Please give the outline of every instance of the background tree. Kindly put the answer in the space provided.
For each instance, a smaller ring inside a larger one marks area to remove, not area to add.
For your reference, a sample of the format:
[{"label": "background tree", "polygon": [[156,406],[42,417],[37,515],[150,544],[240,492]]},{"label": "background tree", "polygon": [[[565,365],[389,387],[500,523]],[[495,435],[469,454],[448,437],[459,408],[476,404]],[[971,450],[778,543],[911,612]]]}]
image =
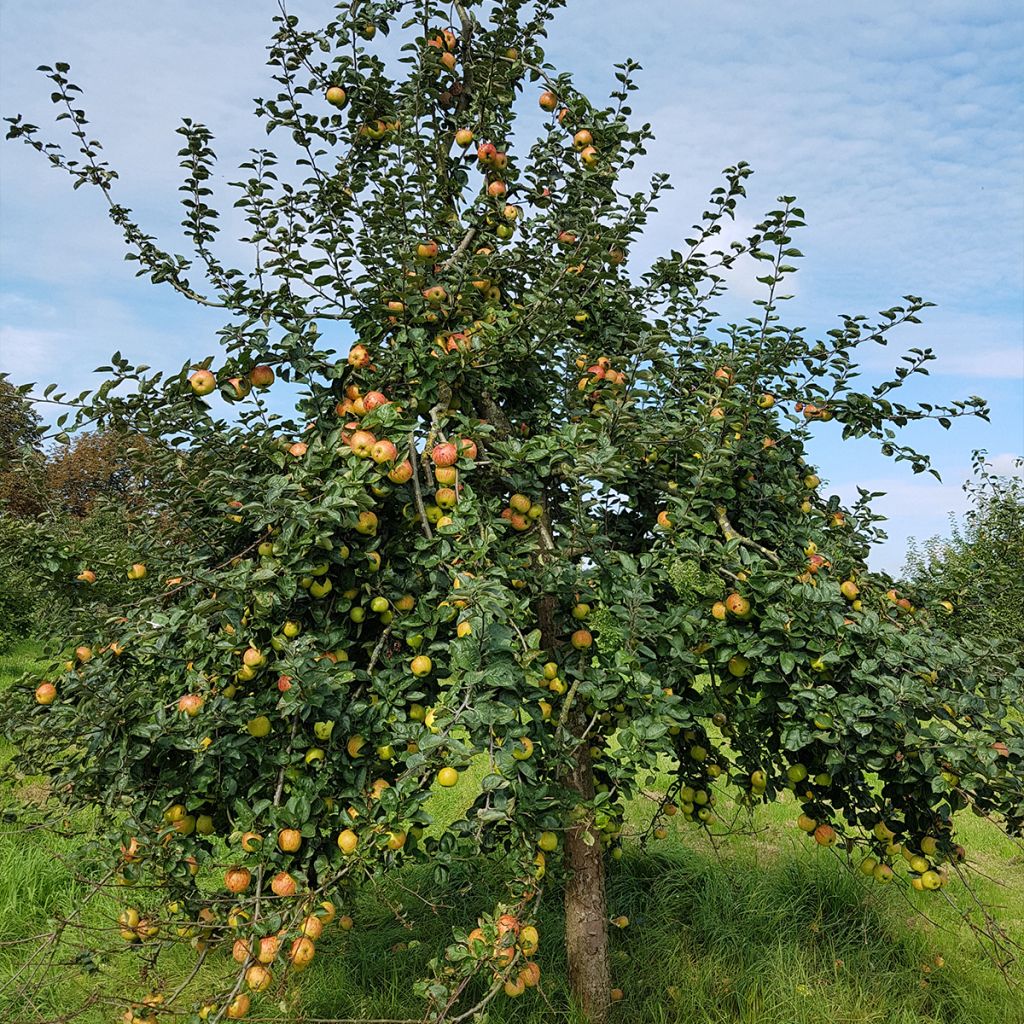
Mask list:
[{"label": "background tree", "polygon": [[[976,452],[974,459],[974,480],[965,485],[972,505],[959,522],[951,516],[949,537],[932,537],[918,544],[911,540],[904,574],[915,588],[939,600],[951,616],[946,628],[957,637],[980,648],[991,647],[1020,657],[1024,649],[1024,477],[998,474],[986,460],[986,452]],[[1024,459],[1015,460],[1018,472],[1024,467]]]},{"label": "background tree", "polygon": [[[631,193],[621,184],[651,136],[629,123],[635,63],[621,64],[610,104],[596,106],[546,63],[539,43],[558,3],[458,4],[452,26],[444,4],[394,2],[342,6],[325,29],[307,30],[283,11],[269,52],[277,94],[256,104],[267,131],[298,147],[291,168],[269,149],[255,149],[236,186],[255,259],[248,272],[217,256],[210,129],[189,119],[181,127],[188,258],[164,252],[114,199],[114,177],[90,136],[65,64],[43,69],[79,147],[72,158],[17,116],[8,130],[105,197],[142,275],[225,313],[221,350],[165,376],[115,355],[98,392],[68,401],[81,421],[147,438],[148,500],[174,515],[174,544],[155,517],[138,521],[123,603],[94,634],[71,636],[50,677],[20,692],[6,720],[26,762],[47,769],[64,804],[118,808],[99,844],[120,882],[144,881],[111,927],[154,957],[175,940],[235,954],[239,972],[202,1002],[202,1016],[238,1018],[310,961],[323,928],[359,880],[424,857],[443,880],[456,858],[492,854],[508,876],[507,899],[458,934],[421,987],[430,1020],[466,1019],[501,991],[514,998],[537,982],[535,909],[552,882],[563,891],[569,973],[575,997],[593,1024],[606,1020],[611,992],[603,870],[617,847],[624,802],[668,761],[677,778],[658,814],[680,813],[702,829],[722,828],[715,789],[730,785],[750,804],[793,790],[815,843],[858,851],[861,869],[885,883],[903,866],[915,888],[939,889],[962,860],[952,815],[969,804],[1019,830],[1024,811],[1022,727],[1005,713],[1022,689],[1019,664],[986,673],[946,630],[944,609],[900,594],[864,565],[875,521],[865,500],[844,510],[805,458],[812,426],[877,439],[886,453],[924,472],[928,458],[897,442],[894,426],[986,412],[978,399],[944,408],[899,405],[892,394],[933,357],[920,349],[868,393],[853,391],[859,349],[916,320],[927,303],[910,295],[873,321],[847,316],[821,340],[780,320],[803,213],[788,196],[743,241],[720,242],[751,170],[735,165],[683,245],[641,272],[628,259],[668,181]],[[444,828],[430,821],[430,793],[482,761],[488,770],[466,815]],[[765,289],[747,321],[723,324],[712,309],[731,271],[751,260]],[[387,33],[401,33],[400,77],[394,78],[378,47]],[[128,1012],[142,1019],[175,1009],[172,1001]]]}]

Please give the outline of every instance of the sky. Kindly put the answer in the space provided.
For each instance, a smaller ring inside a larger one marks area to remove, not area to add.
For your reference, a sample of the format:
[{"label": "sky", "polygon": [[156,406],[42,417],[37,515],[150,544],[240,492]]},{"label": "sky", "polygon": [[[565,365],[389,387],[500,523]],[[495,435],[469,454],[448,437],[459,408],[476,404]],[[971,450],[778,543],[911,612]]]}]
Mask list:
[{"label": "sky", "polygon": [[[634,257],[643,260],[680,246],[724,167],[745,159],[756,170],[737,218],[739,232],[751,228],[782,194],[797,195],[809,222],[794,241],[805,254],[784,319],[819,334],[837,325],[838,314],[874,313],[913,293],[936,303],[921,326],[907,326],[889,347],[869,353],[862,384],[887,376],[906,347],[933,347],[940,359],[903,396],[935,403],[978,394],[992,405],[992,421],[961,420],[948,433],[933,423],[913,426],[904,441],[931,453],[942,482],[884,458],[870,442],[840,443],[835,423],[819,425],[812,450],[829,490],[851,501],[859,487],[887,493],[875,506],[888,516],[889,540],[871,555],[876,569],[899,570],[908,540],[946,532],[949,515],[967,507],[962,487],[975,449],[985,449],[996,466],[1008,471],[1024,447],[1024,19],[1010,0],[869,0],[827,5],[817,0],[614,0],[571,0],[549,33],[546,56],[595,98],[614,87],[613,65],[631,56],[643,66],[633,104],[636,120],[653,124],[656,137],[635,176],[668,170],[674,186]],[[223,186],[264,134],[252,114],[252,98],[272,91],[264,52],[277,0],[185,0],[163,5],[126,0],[77,0],[54,13],[50,5],[0,0],[0,114],[19,113],[57,138],[46,80],[33,69],[62,60],[71,64],[94,134],[120,176],[116,197],[171,251],[188,251],[180,240],[176,127],[188,115],[211,127],[219,160],[215,186]],[[54,381],[72,393],[99,382],[91,371],[119,349],[127,358],[177,370],[186,359],[213,351],[220,318],[134,276],[100,195],[90,188],[73,192],[68,179],[21,143],[0,143],[0,368],[17,383]],[[289,11],[313,26],[328,20],[333,6],[321,0],[290,0]],[[740,280],[728,314],[755,296],[749,281]],[[235,200],[229,189],[219,188],[223,207]]]}]

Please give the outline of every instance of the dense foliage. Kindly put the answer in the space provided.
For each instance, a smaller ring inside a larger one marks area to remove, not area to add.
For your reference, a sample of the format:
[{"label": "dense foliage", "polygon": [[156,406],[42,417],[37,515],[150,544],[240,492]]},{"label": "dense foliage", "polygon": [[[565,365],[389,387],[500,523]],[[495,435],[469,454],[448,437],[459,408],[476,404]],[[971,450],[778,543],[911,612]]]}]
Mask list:
[{"label": "dense foliage", "polygon": [[959,639],[979,648],[993,647],[1019,659],[1024,656],[1024,479],[1021,475],[1024,459],[1016,460],[1017,475],[998,475],[982,451],[974,459],[974,478],[967,486],[971,505],[960,521],[951,516],[949,536],[928,538],[919,544],[911,542],[904,573],[915,589],[947,603],[952,613],[946,628]]},{"label": "dense foliage", "polygon": [[[64,65],[44,69],[81,148],[72,159],[17,117],[9,130],[107,198],[141,273],[225,314],[220,350],[166,375],[115,356],[97,393],[70,400],[79,421],[146,439],[147,500],[158,513],[135,521],[121,602],[101,629],[73,636],[34,698],[24,689],[4,716],[25,760],[48,770],[65,805],[101,805],[113,811],[101,847],[120,880],[157,886],[127,895],[119,932],[148,950],[181,939],[236,954],[236,984],[208,995],[204,1015],[244,1016],[252,993],[275,990],[314,956],[316,938],[361,877],[421,857],[443,878],[458,857],[504,852],[509,895],[471,934],[460,932],[421,989],[432,1020],[464,1011],[467,981],[481,969],[512,997],[536,982],[534,915],[550,875],[565,879],[570,976],[592,1021],[605,1019],[609,993],[602,854],[615,855],[624,801],[667,762],[678,779],[658,814],[682,814],[702,830],[730,827],[715,812],[717,787],[732,786],[753,803],[792,789],[802,806],[801,824],[822,847],[842,842],[880,882],[904,867],[917,888],[939,888],[961,858],[952,814],[969,804],[1019,830],[1024,814],[1024,730],[1005,716],[1024,680],[1019,664],[984,671],[950,632],[939,595],[917,607],[864,565],[876,521],[865,502],[843,509],[805,458],[812,428],[877,439],[885,453],[927,470],[927,458],[897,442],[895,426],[985,411],[978,399],[943,408],[898,405],[892,393],[933,356],[915,349],[889,381],[855,392],[858,350],[917,320],[927,303],[910,295],[873,321],[849,316],[820,340],[780,320],[803,211],[785,196],[746,239],[715,248],[751,171],[737,164],[681,247],[641,271],[628,258],[667,183],[662,175],[634,194],[621,185],[651,135],[629,123],[634,64],[621,65],[610,105],[596,106],[545,63],[539,43],[557,2],[459,5],[454,28],[438,4],[340,4],[336,21],[314,32],[282,14],[269,55],[278,92],[257,104],[267,132],[299,147],[292,168],[268,149],[255,150],[236,187],[255,259],[249,271],[225,265],[215,253],[211,131],[191,120],[181,128],[188,259],[163,252],[113,197],[114,178],[88,134]],[[445,828],[431,827],[429,795],[483,758],[489,769],[466,815]],[[730,271],[754,261],[765,292],[747,321],[725,325],[712,310]],[[397,79],[381,55],[380,37],[394,31],[403,39]]]}]

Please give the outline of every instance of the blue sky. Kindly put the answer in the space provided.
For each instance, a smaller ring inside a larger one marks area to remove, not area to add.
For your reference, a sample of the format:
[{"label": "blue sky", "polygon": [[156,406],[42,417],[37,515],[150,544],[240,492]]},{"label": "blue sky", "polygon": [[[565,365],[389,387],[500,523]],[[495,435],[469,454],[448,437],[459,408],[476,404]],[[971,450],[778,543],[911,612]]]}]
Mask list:
[{"label": "blue sky", "polygon": [[[878,507],[890,516],[890,541],[872,559],[879,568],[898,569],[907,538],[945,531],[948,513],[965,507],[961,488],[974,448],[985,448],[1003,468],[1024,449],[1024,23],[1015,4],[990,0],[839,4],[745,0],[571,0],[548,40],[548,57],[597,97],[611,89],[613,64],[630,55],[643,64],[635,116],[654,125],[657,137],[639,174],[668,169],[675,184],[637,257],[649,257],[680,243],[724,166],[746,159],[756,170],[738,226],[747,229],[784,193],[798,195],[809,221],[797,243],[806,255],[786,318],[821,333],[834,325],[836,313],[873,313],[910,292],[938,303],[923,325],[898,335],[901,345],[935,348],[941,359],[908,396],[937,402],[976,393],[991,401],[993,419],[909,431],[907,441],[933,453],[941,484],[885,459],[869,444],[840,446],[825,424],[814,448],[832,490],[852,498],[857,485],[888,493]],[[263,54],[275,1],[139,3],[128,0],[78,0],[55,15],[49,6],[2,0],[0,7],[0,111],[51,126],[50,95],[37,64],[70,61],[95,133],[121,177],[118,196],[173,251],[186,251],[178,239],[176,129],[183,115],[208,123],[215,135],[222,185],[261,137],[250,99],[271,91]],[[90,372],[118,348],[130,358],[172,367],[211,350],[220,319],[134,277],[97,193],[78,191],[24,146],[5,142],[0,155],[0,364],[17,381],[53,381],[74,390],[95,382]],[[293,0],[289,11],[316,24],[330,16],[330,3]],[[869,375],[888,372],[901,353],[895,344],[870,354]],[[739,281],[737,297],[753,297],[749,282]]]}]

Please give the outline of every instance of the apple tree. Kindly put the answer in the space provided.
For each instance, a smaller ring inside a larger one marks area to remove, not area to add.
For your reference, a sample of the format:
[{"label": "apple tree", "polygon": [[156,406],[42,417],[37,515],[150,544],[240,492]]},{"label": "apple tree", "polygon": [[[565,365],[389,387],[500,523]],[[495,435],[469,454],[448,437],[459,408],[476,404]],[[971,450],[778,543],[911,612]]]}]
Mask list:
[{"label": "apple tree", "polygon": [[[18,116],[8,130],[105,200],[140,274],[224,315],[218,339],[177,371],[154,371],[114,354],[99,389],[70,403],[60,430],[86,423],[146,438],[150,520],[139,523],[120,605],[96,634],[69,636],[50,673],[15,694],[4,718],[25,762],[46,769],[64,806],[107,808],[101,846],[123,905],[109,935],[149,954],[182,940],[238,969],[193,1008],[206,1020],[237,1019],[311,962],[319,938],[361,880],[424,859],[442,880],[456,858],[488,852],[507,870],[507,899],[455,936],[421,987],[429,1020],[462,1019],[501,993],[514,998],[540,981],[534,913],[552,883],[562,893],[573,996],[594,1024],[607,1020],[611,995],[604,870],[619,848],[625,803],[666,763],[676,779],[656,812],[719,831],[725,791],[752,805],[792,791],[810,842],[846,849],[873,878],[938,890],[963,862],[953,815],[969,805],[1019,831],[1024,817],[1024,729],[1006,710],[1022,694],[1020,665],[980,672],[967,644],[950,637],[944,608],[867,569],[866,556],[879,528],[866,497],[848,509],[827,492],[806,451],[813,430],[876,441],[887,455],[925,472],[929,459],[901,443],[896,430],[908,422],[986,413],[978,398],[942,408],[900,404],[897,389],[933,357],[915,348],[890,378],[858,392],[858,353],[917,321],[928,303],[909,295],[874,319],[846,315],[820,339],[781,320],[804,212],[787,196],[746,237],[724,240],[751,169],[734,165],[680,245],[642,269],[630,258],[669,182],[630,185],[651,132],[630,122],[635,63],[620,64],[609,103],[593,103],[545,61],[541,43],[561,0],[455,5],[387,0],[340,5],[326,27],[309,30],[282,9],[268,54],[275,88],[256,104],[272,148],[255,147],[233,186],[251,265],[236,268],[219,252],[212,131],[193,119],[180,127],[186,257],[163,249],[116,199],[116,175],[103,160],[64,64],[43,68],[77,148],[70,154]],[[713,311],[733,272],[752,268],[764,291],[745,320],[727,323]],[[432,794],[463,774],[474,780],[466,813],[445,827],[431,821]],[[176,1011],[180,987],[128,1010],[140,1022]]]}]

